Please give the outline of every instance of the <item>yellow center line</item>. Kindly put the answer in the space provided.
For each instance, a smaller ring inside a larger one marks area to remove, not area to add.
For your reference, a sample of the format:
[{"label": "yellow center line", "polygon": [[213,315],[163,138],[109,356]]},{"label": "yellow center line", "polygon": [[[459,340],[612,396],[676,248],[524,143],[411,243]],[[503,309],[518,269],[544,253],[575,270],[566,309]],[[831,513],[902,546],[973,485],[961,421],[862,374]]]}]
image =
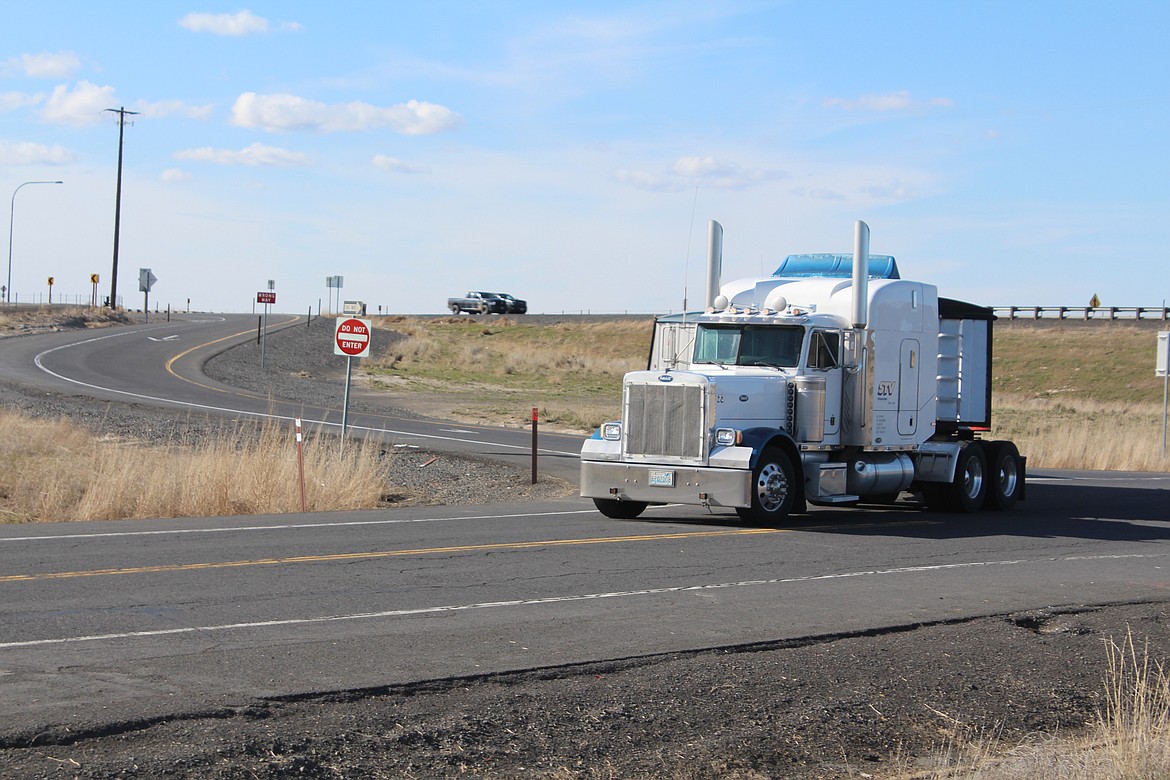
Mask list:
[{"label": "yellow center line", "polygon": [[[177,361],[191,353],[210,346],[254,332],[250,329],[235,333],[191,347],[175,355],[165,362],[164,369],[177,379],[197,386],[201,388],[231,395],[237,395],[254,398],[265,398],[259,395],[240,390],[228,390],[204,384],[198,381],[180,375],[173,368],[173,364]],[[279,327],[290,326],[301,319],[298,315],[293,315],[291,319],[278,324]]]},{"label": "yellow center line", "polygon": [[681,540],[725,536],[742,536],[788,532],[787,529],[762,528],[696,532],[573,539],[562,539],[395,550],[299,556],[246,560],[181,564],[163,564],[151,566],[33,574],[0,575],[0,583],[66,579],[88,577],[205,570],[254,566],[265,566],[337,561],[368,560],[395,557],[483,551],[524,550],[552,547],[650,541]]}]

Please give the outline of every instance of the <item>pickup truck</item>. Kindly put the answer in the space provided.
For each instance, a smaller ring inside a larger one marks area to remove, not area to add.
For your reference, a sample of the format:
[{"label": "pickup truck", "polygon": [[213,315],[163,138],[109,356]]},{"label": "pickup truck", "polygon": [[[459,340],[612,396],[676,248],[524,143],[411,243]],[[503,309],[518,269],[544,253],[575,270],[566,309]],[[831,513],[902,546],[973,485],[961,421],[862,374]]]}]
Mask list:
[{"label": "pickup truck", "polygon": [[508,313],[508,302],[494,293],[479,291],[471,291],[461,298],[449,298],[447,302],[448,307],[453,314],[459,314],[464,312],[484,314],[493,313]]},{"label": "pickup truck", "polygon": [[524,314],[527,312],[527,301],[518,299],[511,295],[506,293],[494,293],[495,296],[504,300],[507,306],[507,313]]}]

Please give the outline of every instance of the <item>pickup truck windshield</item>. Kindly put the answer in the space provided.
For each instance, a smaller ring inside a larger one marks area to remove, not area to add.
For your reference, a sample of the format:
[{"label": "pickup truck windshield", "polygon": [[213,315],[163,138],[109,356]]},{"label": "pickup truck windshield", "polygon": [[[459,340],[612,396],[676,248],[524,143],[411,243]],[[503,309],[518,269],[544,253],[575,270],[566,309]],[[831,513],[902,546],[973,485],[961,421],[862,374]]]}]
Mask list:
[{"label": "pickup truck windshield", "polygon": [[781,368],[798,367],[804,335],[804,328],[797,326],[698,325],[693,362],[726,365],[757,366],[769,366]]}]

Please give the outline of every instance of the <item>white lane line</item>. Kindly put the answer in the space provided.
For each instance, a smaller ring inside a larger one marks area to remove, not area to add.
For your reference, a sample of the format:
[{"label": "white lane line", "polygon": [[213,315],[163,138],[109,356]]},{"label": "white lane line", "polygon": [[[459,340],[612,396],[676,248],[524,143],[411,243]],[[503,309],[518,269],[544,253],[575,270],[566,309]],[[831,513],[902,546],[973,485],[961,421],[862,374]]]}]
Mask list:
[{"label": "white lane line", "polygon": [[1025,560],[980,561],[937,565],[904,567],[807,576],[643,589],[455,605],[439,605],[426,607],[301,618],[293,618],[180,628],[113,633],[0,643],[0,650],[91,642],[126,640],[190,634],[222,632],[261,628],[321,624],[336,622],[396,618],[442,613],[454,613],[484,609],[517,608],[618,598],[631,598],[726,589],[781,585],[845,579],[947,571],[985,567],[1017,566],[1027,564],[1074,561],[1166,558],[1170,553],[1154,554],[1125,554]]},{"label": "white lane line", "polygon": [[597,509],[583,509],[551,512],[460,516],[450,516],[430,518],[404,518],[308,523],[288,523],[275,525],[223,526],[204,528],[167,529],[118,532],[102,532],[28,536],[5,538],[0,538],[0,543],[36,541],[90,539],[144,536],[152,536],[255,531],[290,530],[312,528],[331,528],[439,522],[462,520],[487,520],[538,517],[551,517],[580,514],[597,514]]},{"label": "white lane line", "polygon": [[[38,354],[34,362],[39,369],[56,378],[89,389],[118,394],[137,399],[198,409],[288,422],[294,420],[294,416],[279,415],[164,398],[101,386],[81,381],[58,373],[45,366],[42,359],[53,352],[127,334],[121,333],[107,335],[55,347]],[[384,428],[378,428],[349,424],[349,429],[407,437],[464,443],[527,452],[531,451],[531,445],[518,445],[497,443],[475,439],[469,439]],[[579,452],[568,452],[538,447],[538,453],[572,456],[578,456]],[[319,425],[341,428],[339,423],[302,417],[306,421]]]}]

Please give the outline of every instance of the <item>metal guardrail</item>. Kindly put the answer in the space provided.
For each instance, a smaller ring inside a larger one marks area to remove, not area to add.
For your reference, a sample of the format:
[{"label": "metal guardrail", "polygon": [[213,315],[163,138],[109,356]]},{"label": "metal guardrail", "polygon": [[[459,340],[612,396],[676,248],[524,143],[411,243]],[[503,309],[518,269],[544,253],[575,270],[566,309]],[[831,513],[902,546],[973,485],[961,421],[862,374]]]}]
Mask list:
[{"label": "metal guardrail", "polygon": [[1069,320],[1154,320],[1166,321],[1170,320],[1170,307],[1113,307],[1027,306],[999,306],[991,308],[997,317],[1013,320],[1021,319],[1036,320],[1046,319]]}]

